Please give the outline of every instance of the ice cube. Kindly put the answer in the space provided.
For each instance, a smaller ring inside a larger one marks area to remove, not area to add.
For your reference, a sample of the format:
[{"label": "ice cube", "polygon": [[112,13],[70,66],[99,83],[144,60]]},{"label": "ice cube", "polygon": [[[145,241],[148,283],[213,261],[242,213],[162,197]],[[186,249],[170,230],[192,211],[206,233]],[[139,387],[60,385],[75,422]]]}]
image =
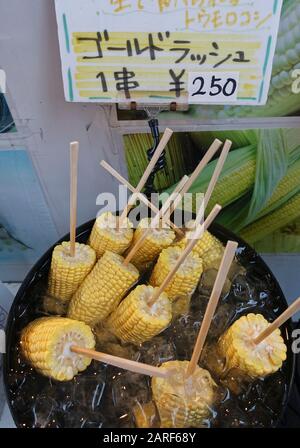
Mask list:
[{"label": "ice cube", "polygon": [[209,331],[208,335],[210,339],[217,340],[225,331],[229,326],[235,315],[235,308],[231,304],[227,303],[220,303],[213,317]]},{"label": "ice cube", "polygon": [[83,428],[102,428],[105,424],[105,419],[103,415],[99,412],[93,412],[95,413],[90,413],[84,418],[80,427]]},{"label": "ice cube", "polygon": [[238,405],[235,401],[231,399],[221,403],[218,409],[216,420],[214,425],[219,427],[228,428],[237,428],[248,427],[250,426],[250,422],[247,415],[244,411],[240,409]]},{"label": "ice cube", "polygon": [[145,403],[149,400],[150,396],[149,385],[149,380],[146,376],[127,371],[123,371],[116,375],[112,380],[112,398],[114,405],[117,409],[116,410],[119,415],[123,415],[129,411],[131,412],[134,406],[138,403]]},{"label": "ice cube", "polygon": [[179,360],[184,359],[190,359],[192,352],[196,339],[201,323],[197,318],[190,315],[186,315],[179,318],[174,322],[171,329],[173,339],[176,349]]},{"label": "ice cube", "polygon": [[[201,294],[209,297],[213,288],[216,278],[218,271],[217,269],[209,269],[203,273],[198,288],[199,293]],[[231,286],[231,282],[229,278],[227,278],[223,287],[222,292],[222,296],[224,296],[229,293]]]},{"label": "ice cube", "polygon": [[92,376],[80,375],[76,377],[74,387],[74,399],[77,403],[93,412],[99,409],[105,388],[105,381],[98,375]]},{"label": "ice cube", "polygon": [[174,343],[167,340],[161,336],[157,336],[152,339],[148,342],[144,343],[141,349],[141,361],[145,363],[157,366],[165,362],[176,359],[176,352]]},{"label": "ice cube", "polygon": [[58,425],[57,417],[56,413],[58,409],[58,406],[55,400],[45,395],[40,395],[36,397],[35,403],[33,408],[34,420],[34,426],[42,428],[51,427],[57,427]]},{"label": "ice cube", "polygon": [[257,297],[256,288],[252,281],[245,275],[237,275],[233,280],[231,292],[235,303],[241,303],[245,305],[247,304],[253,306],[257,303]]}]

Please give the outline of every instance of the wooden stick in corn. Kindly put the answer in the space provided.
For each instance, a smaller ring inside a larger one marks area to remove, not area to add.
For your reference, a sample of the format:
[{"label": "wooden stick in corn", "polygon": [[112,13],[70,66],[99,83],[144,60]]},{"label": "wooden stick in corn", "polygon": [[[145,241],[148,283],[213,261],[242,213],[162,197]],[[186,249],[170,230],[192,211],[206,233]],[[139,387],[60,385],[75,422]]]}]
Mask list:
[{"label": "wooden stick in corn", "polygon": [[204,208],[206,208],[220,175],[232,144],[233,143],[229,140],[225,140],[224,146],[219,158],[212,177],[207,188],[204,199]]},{"label": "wooden stick in corn", "polygon": [[221,206],[215,205],[214,209],[211,212],[205,221],[203,225],[198,225],[197,229],[193,233],[192,237],[174,266],[157,290],[151,299],[148,304],[151,307],[156,301],[160,295],[165,289],[171,281],[180,266],[186,259],[193,249],[196,244],[198,240],[202,235],[205,230],[209,227],[212,222],[221,210]]},{"label": "wooden stick in corn", "polygon": [[258,344],[255,343],[255,338],[261,334],[262,332],[270,327],[270,323],[260,314],[250,313],[239,318],[230,326],[220,338],[217,345],[218,353],[224,360],[224,370],[221,376],[226,376],[228,372],[232,369],[238,370],[240,376],[246,380],[265,377],[279,370],[286,359],[287,348],[282,337],[279,329],[277,328],[262,341]]},{"label": "wooden stick in corn", "polygon": [[150,234],[152,230],[156,228],[159,224],[160,220],[164,220],[166,215],[168,220],[169,214],[171,204],[174,203],[176,207],[182,199],[181,191],[184,185],[188,181],[188,176],[184,176],[173,192],[169,197],[157,214],[151,221],[150,226],[143,232],[141,236],[136,242],[130,250],[126,257],[124,261],[125,266],[132,261],[137,252],[141,249],[143,243]]},{"label": "wooden stick in corn", "polygon": [[238,243],[232,241],[228,241],[224,253],[213,288],[205,313],[197,338],[193,353],[187,369],[187,378],[194,373],[198,364],[202,351],[214,314],[221,295],[222,291],[224,285],[232,262],[234,258]]},{"label": "wooden stick in corn", "polygon": [[45,317],[37,319],[31,322],[22,330],[20,344],[22,352],[26,360],[41,374],[59,381],[65,381],[72,380],[75,375],[84,370],[91,364],[91,358],[84,356],[79,356],[69,350],[71,345],[81,346],[92,350],[95,346],[95,339],[91,328],[85,323],[63,317],[56,317]]},{"label": "wooden stick in corn", "polygon": [[[138,193],[137,189],[134,187],[122,176],[112,167],[106,161],[102,160],[99,164],[114,177],[122,184],[126,186],[132,193],[137,194],[138,194],[138,199],[142,202],[153,211],[158,214],[159,210],[151,201],[150,202],[147,198],[143,193]],[[180,236],[184,236],[184,232],[175,225],[171,220],[165,218],[165,222]]]},{"label": "wooden stick in corn", "polygon": [[292,303],[282,314],[263,331],[254,339],[254,343],[258,345],[274,332],[277,329],[281,326],[296,313],[300,310],[300,297]]},{"label": "wooden stick in corn", "polygon": [[76,229],[77,217],[77,190],[78,170],[78,166],[79,142],[71,142],[70,145],[70,254],[73,258],[75,255]]},{"label": "wooden stick in corn", "polygon": [[201,427],[211,414],[215,398],[215,389],[216,385],[208,371],[197,366],[195,373],[187,379],[186,373],[189,362],[176,360],[163,363],[160,367],[165,370],[171,369],[172,373],[168,378],[152,378],[151,384],[152,388],[152,393],[159,415],[161,428],[182,428]]},{"label": "wooden stick in corn", "polygon": [[64,242],[54,248],[52,256],[48,282],[48,294],[63,302],[68,302],[91,270],[95,263],[96,259],[95,251],[87,245],[76,243],[77,194],[78,164],[79,142],[71,142],[70,145],[70,242]]},{"label": "wooden stick in corn", "polygon": [[145,375],[153,377],[166,378],[172,374],[172,371],[167,369],[164,370],[154,366],[147,364],[138,362],[115,356],[108,354],[85,348],[73,345],[69,348],[73,352],[82,355],[87,358],[93,359],[116,367],[136,373]]},{"label": "wooden stick in corn", "polygon": [[[165,148],[173,133],[172,129],[166,128],[157,148],[143,175],[140,180],[136,188],[138,194],[143,189],[150,175],[158,161],[159,158]],[[122,213],[118,221],[118,225],[121,226],[124,220],[127,216],[131,209],[134,205],[136,201],[138,196],[134,194],[129,200]]]}]

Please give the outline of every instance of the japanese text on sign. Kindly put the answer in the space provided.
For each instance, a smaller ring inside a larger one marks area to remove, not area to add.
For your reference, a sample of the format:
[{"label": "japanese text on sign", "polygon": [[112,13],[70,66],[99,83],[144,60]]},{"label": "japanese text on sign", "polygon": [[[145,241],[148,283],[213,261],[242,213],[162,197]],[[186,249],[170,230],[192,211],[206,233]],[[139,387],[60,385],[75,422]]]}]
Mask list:
[{"label": "japanese text on sign", "polygon": [[[141,103],[168,102],[174,101],[186,103],[189,99],[189,73],[211,73],[234,72],[238,73],[239,81],[234,101],[238,104],[262,104],[266,103],[275,48],[282,0],[263,2],[256,0],[250,2],[243,0],[56,0],[56,7],[66,100],[72,101],[123,102],[136,101]],[[212,102],[209,97],[199,95],[193,102],[206,103]],[[226,96],[213,101],[222,104],[226,103]]]}]

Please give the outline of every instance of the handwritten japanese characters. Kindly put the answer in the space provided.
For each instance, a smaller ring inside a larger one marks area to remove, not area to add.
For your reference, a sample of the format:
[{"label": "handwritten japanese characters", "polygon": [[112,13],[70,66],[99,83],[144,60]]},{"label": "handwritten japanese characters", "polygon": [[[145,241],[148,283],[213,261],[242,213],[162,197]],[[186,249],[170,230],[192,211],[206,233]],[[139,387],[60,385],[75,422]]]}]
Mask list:
[{"label": "handwritten japanese characters", "polygon": [[281,5],[281,0],[267,2],[236,0],[56,0],[56,5],[66,98],[70,101],[124,102],[137,101],[142,103],[165,102],[188,102],[188,73],[212,73],[233,72],[238,73],[239,81],[235,100],[237,104],[263,104],[267,97],[272,61],[275,49]]}]

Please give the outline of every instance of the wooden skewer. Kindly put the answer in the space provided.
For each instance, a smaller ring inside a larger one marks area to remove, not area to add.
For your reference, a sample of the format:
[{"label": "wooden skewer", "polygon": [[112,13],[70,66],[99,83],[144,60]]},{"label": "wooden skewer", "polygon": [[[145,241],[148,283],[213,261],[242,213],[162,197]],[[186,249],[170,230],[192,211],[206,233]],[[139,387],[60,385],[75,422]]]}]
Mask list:
[{"label": "wooden skewer", "polygon": [[150,365],[138,362],[115,356],[93,350],[77,346],[71,346],[70,349],[73,352],[98,361],[121,368],[121,369],[128,370],[135,373],[142,374],[154,377],[159,377],[164,378],[168,377],[172,373],[166,369],[166,370]]},{"label": "wooden skewer", "polygon": [[193,238],[189,242],[175,264],[162,283],[157,289],[149,301],[147,306],[151,307],[156,301],[169,284],[180,266],[186,259],[198,241],[199,238],[208,227],[215,218],[221,209],[221,205],[216,205],[211,212],[206,220],[203,225],[198,227],[193,233]]},{"label": "wooden skewer", "polygon": [[[183,195],[187,193],[195,181],[199,176],[203,170],[207,165],[219,149],[221,147],[222,143],[219,139],[215,139],[211,146],[209,148],[206,153],[190,176],[189,179],[182,190]],[[171,210],[170,214],[172,214],[174,210],[171,206]]]},{"label": "wooden skewer", "polygon": [[146,229],[144,231],[141,236],[130,250],[127,255],[123,263],[126,267],[128,265],[136,253],[142,245],[142,244],[153,228],[157,227],[161,219],[163,219],[165,214],[169,214],[170,205],[174,202],[177,207],[182,198],[181,191],[184,185],[188,178],[188,176],[184,176],[177,186],[168,199],[163,205],[151,222],[150,226]]},{"label": "wooden skewer", "polygon": [[[142,202],[153,211],[158,214],[159,210],[153,203],[149,201],[143,193],[138,193],[135,187],[134,187],[122,176],[112,167],[105,161],[103,159],[100,163],[100,165],[114,177],[122,184],[126,186],[132,193],[137,193],[138,195],[138,199]],[[181,237],[185,236],[184,235],[184,232],[175,225],[171,220],[165,218],[165,222]]]},{"label": "wooden skewer", "polygon": [[218,272],[211,295],[204,316],[198,335],[191,359],[188,366],[187,373],[187,377],[193,374],[198,364],[203,348],[211,323],[213,317],[224,285],[232,262],[234,258],[238,243],[232,241],[228,241]]},{"label": "wooden skewer", "polygon": [[195,181],[199,176],[203,170],[207,165],[219,149],[221,147],[222,143],[220,140],[216,139],[214,141],[205,154],[193,172],[190,176],[188,181],[185,185],[184,189],[182,190],[183,194],[187,193]]},{"label": "wooden skewer", "polygon": [[300,310],[300,297],[292,303],[282,314],[263,331],[254,339],[254,343],[258,345],[259,344],[265,339],[269,336],[277,329],[282,325],[296,313]]},{"label": "wooden skewer", "polygon": [[[173,133],[172,129],[166,128],[163,135],[153,156],[151,160],[141,178],[136,188],[136,192],[139,194],[144,187],[146,183],[148,178],[156,165],[161,154],[165,148],[171,137]],[[137,198],[134,194],[129,200],[120,217],[118,221],[118,227],[120,227],[127,216],[129,212],[133,206]]]},{"label": "wooden skewer", "polygon": [[232,144],[231,140],[226,140],[224,146],[217,163],[214,172],[207,189],[204,200],[204,207],[205,209],[211,197],[213,191],[218,180],[222,170]]},{"label": "wooden skewer", "polygon": [[78,171],[78,166],[79,142],[71,142],[70,145],[70,254],[73,258],[75,255],[76,232],[77,212],[77,193]]}]

